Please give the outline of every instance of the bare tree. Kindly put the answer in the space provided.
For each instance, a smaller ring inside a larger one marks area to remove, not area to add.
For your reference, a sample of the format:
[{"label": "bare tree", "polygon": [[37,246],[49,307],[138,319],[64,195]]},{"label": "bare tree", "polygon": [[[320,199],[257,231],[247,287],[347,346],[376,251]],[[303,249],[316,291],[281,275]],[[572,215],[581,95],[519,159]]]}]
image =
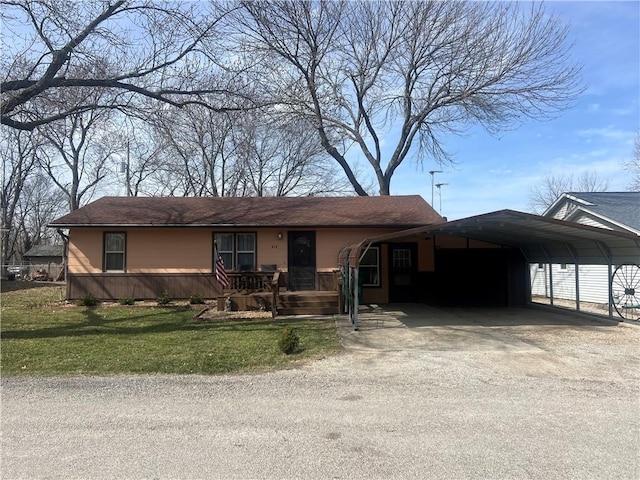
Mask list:
[{"label": "bare tree", "polygon": [[24,194],[21,200],[19,210],[15,218],[17,229],[20,233],[21,255],[36,245],[42,245],[53,244],[58,240],[55,232],[47,227],[48,223],[64,213],[68,207],[66,199],[62,192],[53,185],[47,175],[39,169],[30,176],[25,186]]},{"label": "bare tree", "polygon": [[154,182],[154,178],[160,169],[163,157],[163,151],[166,147],[162,139],[157,136],[153,126],[142,120],[134,118],[118,117],[111,123],[115,123],[112,137],[117,143],[117,150],[113,156],[115,162],[114,169],[117,173],[118,183],[118,189],[122,186],[124,190],[119,190],[118,195],[122,192],[127,196],[154,195],[158,187]]},{"label": "bare tree", "polygon": [[629,183],[628,190],[631,191],[640,191],[640,132],[636,138],[634,146],[633,158],[627,162],[623,163],[623,168],[629,172],[631,176],[630,185]]},{"label": "bare tree", "polygon": [[68,202],[69,210],[74,211],[91,199],[98,186],[106,181],[112,181],[108,177],[111,165],[110,161],[118,149],[118,143],[113,139],[109,127],[108,118],[109,110],[91,110],[90,111],[70,114],[63,120],[40,128],[41,135],[47,140],[48,144],[40,148],[39,163],[51,180],[64,194]]},{"label": "bare tree", "polygon": [[581,69],[568,58],[567,27],[556,18],[546,14],[541,4],[533,3],[529,9],[516,2],[495,3],[430,0],[415,2],[311,2],[258,0],[242,2],[243,10],[233,19],[240,27],[238,49],[265,56],[270,72],[264,74],[265,91],[275,96],[292,115],[305,118],[315,126],[321,145],[340,166],[359,195],[368,194],[353,170],[351,146],[355,146],[359,157],[366,159],[376,177],[380,194],[390,194],[391,179],[395,171],[407,158],[445,162],[451,160],[442,143],[444,136],[463,132],[470,124],[480,124],[491,132],[515,127],[525,118],[549,118],[563,110],[582,90],[578,78]]},{"label": "bare tree", "polygon": [[535,186],[531,189],[529,197],[529,207],[534,213],[543,214],[563,193],[578,192],[602,192],[608,190],[610,183],[608,179],[601,178],[594,172],[585,171],[576,178],[573,174],[546,175],[541,184]]},{"label": "bare tree", "polygon": [[[228,84],[216,85],[209,82],[219,49],[206,46],[220,35],[219,20],[225,16],[224,5],[213,2],[154,2],[142,0],[89,0],[81,2],[70,0],[1,0],[3,42],[0,121],[4,125],[27,130],[96,108],[116,108],[131,112],[136,99],[142,97],[173,106],[196,104],[221,110],[236,109]],[[53,110],[48,96],[59,90],[75,91],[80,88],[100,89],[110,94],[91,98],[99,101],[91,103],[82,94],[75,102],[73,94],[65,96],[66,101]],[[207,84],[202,81],[201,72],[207,72]],[[207,101],[201,99],[206,93]]]},{"label": "bare tree", "polygon": [[229,115],[216,113],[204,108],[194,106],[178,111],[166,111],[154,121],[157,135],[164,143],[164,158],[160,170],[164,177],[163,183],[171,185],[171,191],[167,192],[172,195],[197,196],[233,196],[237,194],[240,172],[235,164],[232,136],[233,120]]},{"label": "bare tree", "polygon": [[53,243],[53,233],[45,226],[62,212],[63,197],[51,187],[51,181],[39,170],[38,155],[42,138],[26,132],[3,127],[0,145],[3,159],[2,184],[0,199],[2,226],[1,234],[2,252],[1,264],[3,268],[2,275],[6,274],[5,267],[11,261],[19,261],[27,250],[35,245]]},{"label": "bare tree", "polygon": [[[20,257],[23,252],[20,247],[19,213],[21,202],[24,198],[25,189],[30,174],[37,167],[37,145],[34,138],[25,132],[14,131],[3,127],[0,131],[2,135],[0,144],[3,161],[2,166],[2,191],[0,192],[1,238],[2,253],[0,261],[3,268],[7,265],[12,258]],[[3,269],[2,276],[7,273]]]},{"label": "bare tree", "polygon": [[304,122],[290,122],[273,113],[266,116],[260,112],[247,112],[242,114],[242,120],[234,132],[238,162],[243,172],[242,181],[246,195],[263,196],[299,196],[343,194],[350,191],[349,184],[318,142],[312,127]]}]

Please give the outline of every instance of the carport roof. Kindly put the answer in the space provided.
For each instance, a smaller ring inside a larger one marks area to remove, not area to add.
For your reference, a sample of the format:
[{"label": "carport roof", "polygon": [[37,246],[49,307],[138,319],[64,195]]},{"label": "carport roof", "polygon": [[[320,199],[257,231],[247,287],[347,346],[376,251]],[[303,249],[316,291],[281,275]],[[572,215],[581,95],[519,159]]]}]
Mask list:
[{"label": "carport roof", "polygon": [[510,210],[503,210],[434,225],[429,225],[366,239],[361,243],[350,248],[352,257],[363,248],[373,243],[414,236],[445,235],[454,235],[520,249],[530,263],[558,263],[601,264],[640,263],[640,236],[624,232],[618,232],[576,223]]}]

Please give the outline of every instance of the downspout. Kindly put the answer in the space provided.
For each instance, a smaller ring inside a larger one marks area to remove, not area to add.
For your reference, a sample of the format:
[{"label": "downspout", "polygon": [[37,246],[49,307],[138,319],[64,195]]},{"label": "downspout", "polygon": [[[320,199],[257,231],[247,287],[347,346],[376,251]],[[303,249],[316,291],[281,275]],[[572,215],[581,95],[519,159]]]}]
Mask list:
[{"label": "downspout", "polygon": [[62,229],[56,229],[57,232],[61,237],[63,241],[63,267],[64,275],[66,286],[66,299],[70,299],[70,283],[68,275],[68,256],[69,236],[63,233]]}]

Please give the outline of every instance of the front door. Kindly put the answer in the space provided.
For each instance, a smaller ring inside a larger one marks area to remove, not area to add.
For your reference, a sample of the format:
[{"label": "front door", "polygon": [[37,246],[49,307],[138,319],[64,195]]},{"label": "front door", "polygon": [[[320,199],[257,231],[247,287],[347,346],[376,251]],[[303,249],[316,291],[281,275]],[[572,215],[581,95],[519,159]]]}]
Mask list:
[{"label": "front door", "polygon": [[415,242],[405,244],[389,244],[389,299],[391,303],[395,303],[412,302],[417,301],[416,295],[417,289],[417,250]]},{"label": "front door", "polygon": [[316,262],[315,231],[293,231],[288,233],[288,288],[293,291],[310,290],[315,290]]}]

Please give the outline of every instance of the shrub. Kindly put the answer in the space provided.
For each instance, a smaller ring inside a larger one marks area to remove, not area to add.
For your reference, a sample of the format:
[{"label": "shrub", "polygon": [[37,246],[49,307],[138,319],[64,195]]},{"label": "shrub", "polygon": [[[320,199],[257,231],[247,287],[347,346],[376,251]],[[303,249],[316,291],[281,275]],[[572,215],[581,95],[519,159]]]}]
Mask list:
[{"label": "shrub", "polygon": [[164,290],[156,299],[158,305],[168,305],[171,301],[168,290]]},{"label": "shrub", "polygon": [[118,301],[120,305],[134,305],[135,301],[136,300],[132,297],[126,297],[122,298]]},{"label": "shrub", "polygon": [[189,300],[190,304],[202,304],[204,303],[204,299],[202,295],[196,293],[191,295]]},{"label": "shrub", "polygon": [[76,305],[81,306],[86,306],[91,307],[96,306],[98,302],[97,298],[90,294],[87,294],[82,297],[76,301]]},{"label": "shrub", "polygon": [[299,346],[299,337],[295,329],[291,326],[287,326],[283,331],[279,339],[278,345],[281,351],[286,354],[291,354],[297,351]]}]

